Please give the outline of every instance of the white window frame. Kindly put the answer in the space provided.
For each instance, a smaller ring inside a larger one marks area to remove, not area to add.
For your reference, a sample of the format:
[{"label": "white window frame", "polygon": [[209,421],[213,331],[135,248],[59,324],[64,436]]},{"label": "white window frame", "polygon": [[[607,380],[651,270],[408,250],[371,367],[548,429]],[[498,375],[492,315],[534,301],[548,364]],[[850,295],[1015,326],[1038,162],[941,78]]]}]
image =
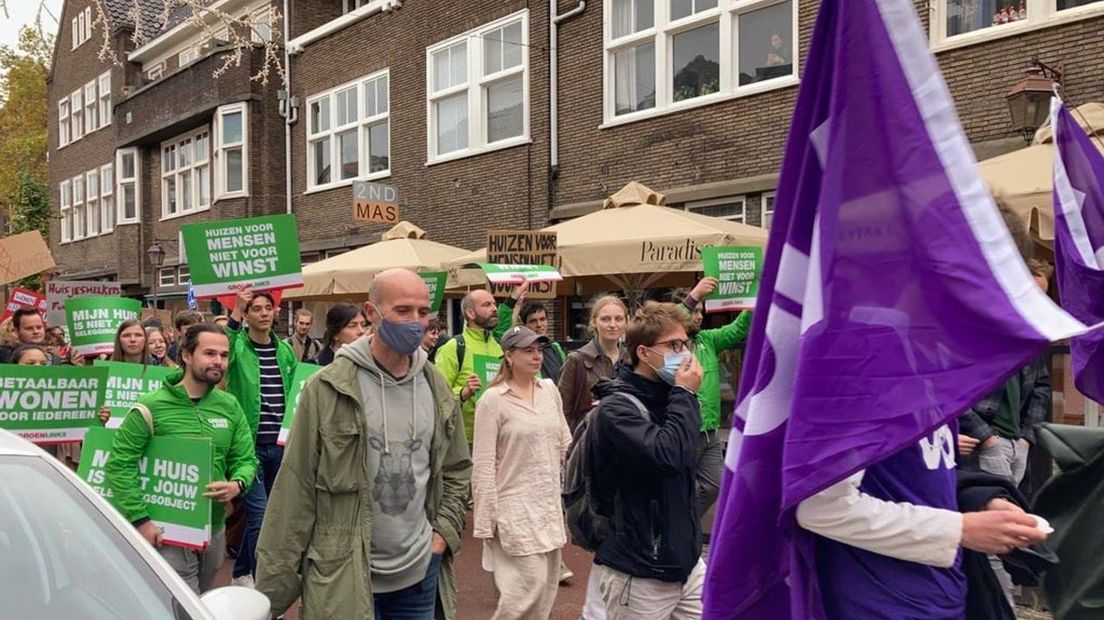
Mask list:
[{"label": "white window frame", "polygon": [[177,273],[176,277],[178,286],[186,286],[190,284],[190,270],[188,265],[181,265],[177,267]]},{"label": "white window frame", "polygon": [[343,14],[347,14],[359,9],[371,3],[373,0],[343,0]]},{"label": "white window frame", "polygon": [[[211,184],[211,139],[209,126],[204,126],[161,143],[161,221],[182,217],[209,210],[211,206],[211,188],[208,184],[206,204],[202,203],[201,180],[200,171],[206,167],[208,183]],[[171,178],[174,182],[174,198],[177,210],[174,214],[167,211],[169,201],[167,181]],[[191,202],[185,203],[185,188],[181,178],[186,174],[191,191]],[[202,153],[203,159],[196,157],[201,152],[195,145],[200,137],[206,138],[206,150]],[[171,148],[173,160],[170,169],[166,170],[166,151]],[[182,155],[185,148],[190,152],[187,156]]]},{"label": "white window frame", "polygon": [[176,267],[163,267],[158,270],[159,286],[164,287],[171,287],[176,285]]},{"label": "white window frame", "polygon": [[72,178],[71,182],[71,186],[73,194],[71,208],[73,226],[72,237],[72,241],[78,241],[86,238],[87,227],[84,217],[84,175],[80,174]]},{"label": "white window frame", "polygon": [[111,81],[111,72],[108,71],[101,74],[98,78],[98,103],[99,125],[101,128],[110,125],[112,121],[112,104]]},{"label": "white window frame", "polygon": [[[739,16],[782,3],[787,0],[717,0],[717,7],[704,10],[669,22],[670,0],[654,0],[654,24],[649,28],[613,39],[613,0],[604,0],[604,14],[611,17],[603,21],[603,128],[611,127],[708,105],[722,101],[795,86],[799,83],[799,5],[802,0],[791,0],[791,33],[790,40],[792,71],[790,75],[764,80],[743,86],[739,85],[738,28]],[[718,23],[720,71],[719,91],[674,102],[673,86],[673,36],[711,23]],[[614,55],[619,51],[648,43],[654,43],[656,100],[653,108],[616,115]]]},{"label": "white window frame", "polygon": [[739,203],[741,208],[739,215],[711,216],[743,224],[747,224],[747,197],[744,195],[735,195],[711,199],[687,202],[684,207],[686,211],[698,213],[703,209],[711,207]]},{"label": "white window frame", "polygon": [[767,206],[769,198],[773,202],[776,198],[776,192],[773,191],[769,192],[764,192],[760,198],[760,228],[769,229],[769,225],[767,223],[768,216],[772,221],[774,212],[773,204],[769,210]]},{"label": "white window frame", "polygon": [[114,187],[115,183],[114,174],[114,168],[111,162],[100,167],[98,171],[99,177],[100,202],[101,206],[100,211],[101,222],[100,226],[102,234],[107,234],[114,231],[116,215],[114,197]]},{"label": "white window frame", "polygon": [[81,139],[86,134],[83,122],[83,99],[82,97],[83,89],[79,88],[70,94],[69,98],[70,102],[71,136],[70,143],[75,142]]},{"label": "white window frame", "polygon": [[78,15],[73,17],[71,21],[71,49],[74,50],[80,45],[81,26],[80,25],[83,20],[83,13],[79,13]]},{"label": "white window frame", "polygon": [[[221,106],[216,110],[214,127],[212,131],[213,161],[214,165],[213,180],[215,185],[214,200],[249,196],[249,118],[248,107],[245,102]],[[226,183],[227,175],[224,170],[228,160],[226,155],[227,151],[240,149],[242,153],[242,189],[231,191],[226,190]],[[241,112],[241,142],[227,143],[222,143],[222,117]]]},{"label": "white window frame", "polygon": [[954,36],[947,36],[948,0],[931,0],[931,17],[929,27],[929,40],[934,51],[941,51],[1023,34],[1031,31],[1051,27],[1104,15],[1104,2],[1058,11],[1057,0],[1026,0],[1026,19],[1001,25],[987,27]]},{"label": "white window frame", "polygon": [[98,104],[98,100],[96,90],[97,80],[93,79],[84,85],[83,89],[84,93],[84,123],[85,135],[92,133],[98,129],[98,116],[97,112]]},{"label": "white window frame", "polygon": [[61,244],[72,242],[71,185],[69,178],[59,182],[59,221]]},{"label": "white window frame", "polygon": [[84,8],[84,27],[82,43],[90,39],[91,37],[92,26],[93,22],[91,10],[91,6],[89,6]]},{"label": "white window frame", "polygon": [[65,97],[58,101],[58,115],[59,119],[58,128],[58,148],[64,147],[70,143],[70,115],[69,98]]},{"label": "white window frame", "polygon": [[178,67],[183,67],[197,59],[199,55],[199,51],[198,47],[191,47],[186,49],[178,54]]},{"label": "white window frame", "polygon": [[150,67],[145,73],[146,79],[150,81],[155,81],[162,78],[166,69],[166,62],[163,60]]},{"label": "white window frame", "polygon": [[85,218],[85,224],[88,238],[102,234],[101,223],[99,181],[99,169],[97,168],[85,173],[85,207],[86,211]]},{"label": "white window frame", "polygon": [[[342,84],[327,91],[311,96],[307,101],[306,131],[307,193],[329,190],[338,187],[347,186],[358,180],[376,180],[389,177],[391,173],[390,161],[391,147],[390,106],[391,102],[389,69],[383,69],[356,80]],[[388,169],[367,173],[369,161],[369,129],[384,123],[388,124],[388,142],[387,151],[389,162]],[[341,153],[338,136],[351,130],[356,130],[357,140],[358,174],[346,179],[339,179]],[[324,140],[329,140],[331,175],[328,183],[314,183],[317,177],[313,153],[314,144]],[[387,80],[387,111],[368,116],[366,108],[367,100],[365,93],[368,85],[374,86],[381,79]],[[355,118],[351,122],[338,126],[336,112],[337,94],[351,88],[356,89],[357,101]],[[312,105],[326,100],[329,110],[329,127],[324,131],[312,132],[310,113]]]},{"label": "white window frame", "polygon": [[[251,15],[253,24],[251,30],[251,41],[254,43],[266,43],[271,41],[274,35],[273,26],[273,7],[269,4],[254,10]],[[260,28],[267,28],[267,36],[263,35]]]},{"label": "white window frame", "polygon": [[[140,222],[142,210],[141,165],[139,150],[135,147],[116,150],[115,171],[116,171],[115,180],[115,200],[117,212],[116,219],[116,226],[127,224],[135,224]],[[125,217],[125,186],[133,186],[135,209],[134,217],[129,218]],[[132,156],[134,160],[134,177],[122,177],[125,167],[121,164],[125,156]]]},{"label": "white window frame", "polygon": [[[530,143],[530,119],[531,115],[530,92],[529,16],[528,9],[524,9],[433,45],[426,49],[426,76],[427,166]],[[521,135],[493,142],[487,140],[488,127],[486,122],[487,106],[485,90],[491,83],[521,75],[523,87],[522,99],[523,111],[523,126]],[[437,121],[434,109],[436,101],[467,92],[468,142],[466,148],[442,154],[437,153]],[[521,22],[521,64],[490,75],[484,75],[484,54],[485,34],[513,23]],[[466,82],[434,92],[433,57],[435,53],[449,48],[462,42],[466,42]]]}]

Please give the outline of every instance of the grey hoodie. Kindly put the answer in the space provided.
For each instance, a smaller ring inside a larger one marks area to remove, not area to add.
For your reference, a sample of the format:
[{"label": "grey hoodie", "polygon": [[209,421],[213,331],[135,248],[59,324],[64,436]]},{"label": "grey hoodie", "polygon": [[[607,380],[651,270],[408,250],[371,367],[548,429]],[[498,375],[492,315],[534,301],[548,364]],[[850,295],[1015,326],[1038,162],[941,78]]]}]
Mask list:
[{"label": "grey hoodie", "polygon": [[371,544],[371,586],[374,593],[394,592],[419,583],[424,579],[431,559],[432,528],[427,518],[425,508],[427,485],[431,474],[430,449],[434,431],[435,409],[433,394],[423,371],[428,356],[420,347],[413,353],[411,369],[405,377],[397,379],[378,366],[370,350],[371,336],[365,336],[339,350],[336,356],[350,358],[358,367],[357,376],[365,409],[368,434],[368,468],[373,477],[373,528]]}]

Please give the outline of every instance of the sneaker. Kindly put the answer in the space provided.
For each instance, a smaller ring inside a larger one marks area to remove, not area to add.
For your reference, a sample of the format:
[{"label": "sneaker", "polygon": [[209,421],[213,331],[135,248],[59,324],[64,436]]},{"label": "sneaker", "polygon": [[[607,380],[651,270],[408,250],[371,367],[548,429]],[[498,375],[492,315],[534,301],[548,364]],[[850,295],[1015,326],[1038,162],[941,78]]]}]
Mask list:
[{"label": "sneaker", "polygon": [[253,576],[249,574],[239,577],[233,577],[231,585],[251,589],[255,589],[255,582]]},{"label": "sneaker", "polygon": [[561,570],[559,578],[559,583],[562,584],[566,583],[570,578],[574,577],[574,573],[565,565],[561,565]]}]

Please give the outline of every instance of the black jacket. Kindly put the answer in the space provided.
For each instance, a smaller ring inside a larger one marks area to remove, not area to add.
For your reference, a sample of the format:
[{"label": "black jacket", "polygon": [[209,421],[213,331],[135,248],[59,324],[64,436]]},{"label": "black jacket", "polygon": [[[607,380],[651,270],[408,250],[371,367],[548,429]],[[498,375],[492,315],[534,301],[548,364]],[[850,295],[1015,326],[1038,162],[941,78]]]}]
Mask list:
[{"label": "black jacket", "polygon": [[616,392],[628,392],[640,399],[650,412],[651,421],[647,420],[630,400],[617,397],[604,400],[596,415],[596,444],[593,475],[602,501],[601,508],[611,519],[611,531],[597,551],[595,562],[632,576],[670,582],[685,582],[700,557],[701,536],[695,498],[696,449],[700,424],[700,412],[696,395],[682,388],[672,388],[665,383],[649,381],[622,365],[615,370],[613,379],[600,381],[592,391],[601,400]]}]

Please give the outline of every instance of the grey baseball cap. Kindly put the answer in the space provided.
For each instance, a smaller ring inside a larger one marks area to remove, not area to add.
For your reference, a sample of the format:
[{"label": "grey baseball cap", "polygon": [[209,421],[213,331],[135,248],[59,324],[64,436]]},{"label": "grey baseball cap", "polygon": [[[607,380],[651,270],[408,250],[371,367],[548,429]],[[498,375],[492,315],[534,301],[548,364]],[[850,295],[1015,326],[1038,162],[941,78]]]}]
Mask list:
[{"label": "grey baseball cap", "polygon": [[501,347],[504,352],[515,348],[523,348],[528,347],[535,343],[546,344],[551,341],[546,337],[539,335],[527,327],[523,326],[516,326],[507,330],[500,341]]}]

